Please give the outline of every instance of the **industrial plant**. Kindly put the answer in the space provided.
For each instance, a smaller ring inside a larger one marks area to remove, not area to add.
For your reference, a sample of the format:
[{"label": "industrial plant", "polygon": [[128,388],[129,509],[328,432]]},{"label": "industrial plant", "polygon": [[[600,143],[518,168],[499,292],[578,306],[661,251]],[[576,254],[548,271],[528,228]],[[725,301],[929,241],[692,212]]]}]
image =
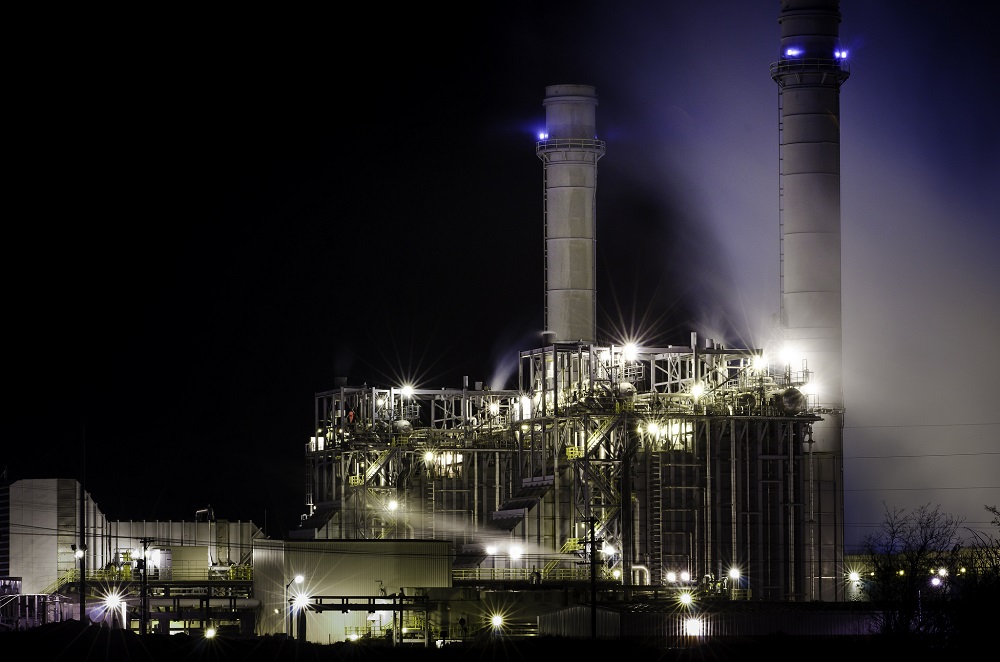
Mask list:
[{"label": "industrial plant", "polygon": [[[186,535],[176,532],[114,522],[79,532],[101,517],[92,504],[89,520],[66,505],[53,551],[52,594],[78,605],[87,592],[86,571],[72,555],[84,541],[91,568],[129,569],[128,587],[143,579],[141,623],[188,630],[224,621],[256,634],[284,634],[322,642],[383,635],[395,643],[455,640],[498,625],[491,618],[506,609],[510,631],[577,636],[613,632],[604,610],[658,614],[660,632],[685,632],[676,606],[694,597],[718,612],[714,632],[728,633],[725,616],[747,603],[848,603],[844,556],[840,232],[839,93],[850,72],[839,38],[839,3],[835,0],[782,0],[780,58],[769,66],[779,99],[780,320],[767,347],[732,347],[693,331],[676,345],[646,346],[640,338],[610,338],[598,328],[596,286],[598,167],[608,148],[598,136],[598,89],[586,84],[553,84],[544,90],[545,131],[534,144],[545,191],[539,237],[545,248],[539,276],[544,289],[544,330],[539,346],[520,350],[515,388],[496,391],[468,378],[454,388],[434,389],[345,383],[315,395],[313,434],[305,443],[304,509],[298,526],[282,541],[270,540],[252,526],[202,522],[204,532]],[[204,578],[178,580],[179,547],[204,545]],[[17,520],[9,494],[3,525],[15,541]],[[169,546],[175,575],[167,572],[166,552],[138,568],[135,562]],[[3,570],[20,573],[12,543]],[[63,501],[79,498],[63,484]],[[125,558],[122,549],[143,551]]]},{"label": "industrial plant", "polygon": [[316,395],[315,435],[307,445],[308,511],[298,535],[325,539],[450,538],[459,546],[456,565],[470,581],[536,576],[543,582],[584,577],[592,564],[625,588],[676,585],[677,577],[740,597],[791,601],[843,599],[843,549],[839,158],[839,87],[850,75],[838,38],[838,3],[785,2],[780,15],[782,58],[770,66],[781,103],[780,184],[782,323],[774,348],[728,347],[692,332],[689,344],[650,348],[624,338],[601,343],[596,325],[595,277],[597,172],[606,147],[597,137],[597,90],[587,85],[552,85],[545,94],[546,128],[536,146],[544,183],[544,345],[520,352],[517,390],[491,392],[478,383],[442,390],[346,386]]}]

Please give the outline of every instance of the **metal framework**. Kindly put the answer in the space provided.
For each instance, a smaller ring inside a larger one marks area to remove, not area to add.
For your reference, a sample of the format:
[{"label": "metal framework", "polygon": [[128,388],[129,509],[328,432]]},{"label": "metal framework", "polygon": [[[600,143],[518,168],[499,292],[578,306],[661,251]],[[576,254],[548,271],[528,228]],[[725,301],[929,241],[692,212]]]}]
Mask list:
[{"label": "metal framework", "polygon": [[594,561],[603,579],[618,579],[626,588],[698,586],[737,599],[815,600],[815,571],[820,548],[812,529],[826,482],[816,481],[810,428],[818,420],[801,388],[810,374],[792,372],[789,366],[764,365],[761,350],[726,348],[709,341],[701,346],[693,333],[690,347],[637,348],[560,342],[521,353],[517,391],[398,389],[344,387],[316,394],[315,433],[307,447],[307,509],[296,536],[337,539],[397,538],[454,540],[456,546],[455,581],[526,580],[542,582],[586,580]]}]

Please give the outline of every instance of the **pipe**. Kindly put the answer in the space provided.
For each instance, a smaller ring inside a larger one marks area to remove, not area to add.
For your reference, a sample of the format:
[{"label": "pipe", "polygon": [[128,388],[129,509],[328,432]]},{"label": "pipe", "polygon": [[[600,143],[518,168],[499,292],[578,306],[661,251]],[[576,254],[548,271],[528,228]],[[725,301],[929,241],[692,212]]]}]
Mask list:
[{"label": "pipe", "polygon": [[243,609],[256,608],[260,606],[260,600],[253,598],[208,598],[177,597],[173,598],[148,598],[149,607],[201,608],[206,606],[210,608],[234,608]]},{"label": "pipe", "polygon": [[647,566],[640,564],[635,564],[631,564],[631,569],[646,573],[645,574],[646,580],[644,583],[640,581],[640,584],[648,585],[651,583],[650,576],[650,572]]}]

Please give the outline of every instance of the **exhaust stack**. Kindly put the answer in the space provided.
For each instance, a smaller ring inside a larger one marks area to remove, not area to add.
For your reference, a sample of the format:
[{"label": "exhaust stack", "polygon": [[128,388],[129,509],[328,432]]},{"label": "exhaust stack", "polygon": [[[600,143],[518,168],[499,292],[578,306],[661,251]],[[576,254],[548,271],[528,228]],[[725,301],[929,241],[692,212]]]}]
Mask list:
[{"label": "exhaust stack", "polygon": [[536,144],[536,154],[543,161],[545,253],[544,274],[545,287],[543,335],[546,341],[596,341],[596,192],[597,162],[605,153],[605,142],[596,139],[596,91],[592,85],[556,85],[547,87],[543,105],[546,110],[546,132]]}]

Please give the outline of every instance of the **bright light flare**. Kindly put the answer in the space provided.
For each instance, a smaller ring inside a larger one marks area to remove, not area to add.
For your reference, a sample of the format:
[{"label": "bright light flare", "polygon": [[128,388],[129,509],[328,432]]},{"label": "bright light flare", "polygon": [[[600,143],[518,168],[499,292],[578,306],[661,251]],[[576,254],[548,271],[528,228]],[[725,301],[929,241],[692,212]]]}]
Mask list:
[{"label": "bright light flare", "polygon": [[801,357],[801,352],[796,348],[790,344],[785,344],[781,349],[779,355],[781,363],[785,366],[790,366],[797,362]]},{"label": "bright light flare", "polygon": [[700,397],[704,394],[704,387],[701,383],[697,383],[692,386],[691,391],[691,395],[696,399]]},{"label": "bright light flare", "polygon": [[299,610],[306,609],[309,604],[309,596],[305,594],[300,594],[295,596],[293,603],[294,609]]},{"label": "bright light flare", "polygon": [[684,623],[684,631],[687,636],[701,636],[704,632],[704,622],[699,618],[687,618]]},{"label": "bright light flare", "polygon": [[671,571],[669,571],[666,576],[667,581],[672,583],[677,581],[677,576],[675,572]]},{"label": "bright light flare", "polygon": [[686,571],[682,571],[680,578],[682,582],[689,582],[690,580],[690,573]]},{"label": "bright light flare", "polygon": [[412,397],[414,389],[411,385],[403,385],[400,390],[401,396],[408,399]]},{"label": "bright light flare", "polygon": [[104,597],[104,606],[110,610],[116,610],[123,604],[123,596],[116,591],[113,591]]},{"label": "bright light flare", "polygon": [[732,567],[728,572],[728,576],[732,579],[739,579],[741,575],[740,569],[736,567]]},{"label": "bright light flare", "polygon": [[520,559],[523,553],[523,549],[518,545],[511,545],[509,549],[509,555],[512,560],[516,560]]},{"label": "bright light flare", "polygon": [[390,511],[394,511],[398,509],[399,505],[397,501],[395,500],[391,500],[388,504],[388,508]]},{"label": "bright light flare", "polygon": [[693,604],[693,598],[691,593],[685,591],[679,595],[678,599],[680,603],[686,606]]},{"label": "bright light flare", "polygon": [[628,361],[635,361],[638,355],[638,347],[633,343],[627,343],[623,348],[622,354],[624,359]]},{"label": "bright light flare", "polygon": [[503,616],[499,614],[496,614],[491,617],[490,621],[493,628],[499,628],[503,626],[504,620]]}]

